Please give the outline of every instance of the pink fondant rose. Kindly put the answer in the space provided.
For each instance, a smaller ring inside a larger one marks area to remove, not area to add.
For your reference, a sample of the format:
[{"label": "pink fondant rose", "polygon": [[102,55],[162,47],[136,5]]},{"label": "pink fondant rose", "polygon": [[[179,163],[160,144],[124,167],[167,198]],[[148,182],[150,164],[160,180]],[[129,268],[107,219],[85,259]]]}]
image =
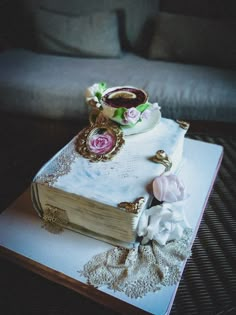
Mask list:
[{"label": "pink fondant rose", "polygon": [[172,174],[171,174],[167,176],[163,175],[156,177],[153,182],[153,193],[156,199],[162,202],[162,201],[167,202],[174,202],[186,199],[188,196],[185,190],[184,184],[182,182],[176,175]]},{"label": "pink fondant rose", "polygon": [[124,117],[124,122],[128,124],[136,124],[140,117],[141,113],[136,108],[132,107],[133,108],[129,108],[126,112],[125,110]]},{"label": "pink fondant rose", "polygon": [[107,132],[103,132],[105,133],[98,133],[92,136],[91,137],[89,140],[89,149],[94,153],[102,155],[107,153],[110,152],[115,145],[115,136]]}]

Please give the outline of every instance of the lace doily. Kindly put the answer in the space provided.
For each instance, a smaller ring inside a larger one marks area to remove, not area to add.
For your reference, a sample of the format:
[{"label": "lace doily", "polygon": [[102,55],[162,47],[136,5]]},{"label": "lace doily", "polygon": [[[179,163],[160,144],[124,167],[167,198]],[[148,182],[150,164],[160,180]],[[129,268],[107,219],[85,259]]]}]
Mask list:
[{"label": "lace doily", "polygon": [[63,150],[60,154],[59,154],[52,160],[41,174],[36,176],[35,181],[49,186],[53,186],[53,184],[57,181],[59,177],[64,175],[68,173],[71,169],[71,165],[73,161],[74,161],[77,154],[75,150],[75,139],[73,139]]},{"label": "lace doily", "polygon": [[162,285],[166,286],[175,284],[179,281],[181,274],[181,268],[183,261],[191,255],[190,242],[192,233],[191,229],[186,229],[181,239],[177,241],[173,241],[169,242],[164,246],[159,245],[156,241],[152,241],[147,245],[140,245],[135,248],[131,249],[116,247],[106,252],[94,256],[84,267],[83,271],[80,271],[81,275],[87,278],[88,283],[96,287],[107,286],[110,290],[124,292],[128,297],[135,298],[140,298],[150,292],[154,292],[159,291]]}]

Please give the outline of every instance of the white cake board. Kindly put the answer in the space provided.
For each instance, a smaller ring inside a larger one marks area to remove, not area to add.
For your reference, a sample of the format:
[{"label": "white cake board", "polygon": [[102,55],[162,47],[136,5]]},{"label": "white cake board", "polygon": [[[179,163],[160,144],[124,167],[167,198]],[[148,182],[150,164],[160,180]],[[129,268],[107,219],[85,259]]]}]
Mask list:
[{"label": "white cake board", "polygon": [[[35,272],[51,280],[74,290],[85,296],[116,310],[128,314],[145,314],[149,313],[158,315],[169,314],[178,286],[178,285],[163,287],[157,293],[149,293],[145,297],[137,299],[128,298],[125,294],[118,292],[114,292],[104,287],[96,289],[86,284],[86,279],[80,276],[78,271],[82,270],[84,265],[95,255],[112,248],[112,245],[93,239],[71,231],[67,230],[60,234],[52,234],[42,228],[42,222],[32,207],[30,199],[29,189],[24,194],[17,199],[13,204],[0,215],[0,255],[8,258],[30,270]],[[184,149],[184,162],[180,174],[184,181],[190,196],[187,206],[187,217],[194,231],[192,241],[194,241],[204,210],[223,156],[223,148],[218,145],[205,143],[200,141],[186,139]],[[183,271],[186,262],[184,261],[182,271]]]}]

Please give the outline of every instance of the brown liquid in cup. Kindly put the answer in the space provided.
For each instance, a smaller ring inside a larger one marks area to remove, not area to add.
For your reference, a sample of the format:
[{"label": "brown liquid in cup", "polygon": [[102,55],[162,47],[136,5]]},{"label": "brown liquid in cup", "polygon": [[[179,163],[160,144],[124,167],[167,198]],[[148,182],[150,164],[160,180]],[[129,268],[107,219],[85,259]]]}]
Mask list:
[{"label": "brown liquid in cup", "polygon": [[[126,87],[128,88],[121,88],[114,90],[113,90],[105,95],[104,95],[102,100],[109,106],[117,108],[122,107],[124,107],[128,109],[133,107],[137,107],[137,106],[146,102],[147,100],[147,96],[143,91],[139,89],[132,88]],[[122,97],[110,98],[108,97],[115,92],[119,92],[120,91],[125,91],[134,93],[136,96],[136,98],[126,98]]]}]

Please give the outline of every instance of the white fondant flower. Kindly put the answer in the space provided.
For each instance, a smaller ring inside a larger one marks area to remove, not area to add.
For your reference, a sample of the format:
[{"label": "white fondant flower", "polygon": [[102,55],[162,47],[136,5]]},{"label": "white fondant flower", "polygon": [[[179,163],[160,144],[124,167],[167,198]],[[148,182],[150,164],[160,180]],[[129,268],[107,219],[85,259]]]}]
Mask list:
[{"label": "white fondant flower", "polygon": [[130,108],[126,111],[124,113],[124,122],[128,124],[136,124],[140,117],[141,113],[136,108],[132,107],[133,108]]},{"label": "white fondant flower", "polygon": [[151,110],[147,109],[141,113],[141,119],[146,119],[150,118],[151,114]]},{"label": "white fondant flower", "polygon": [[155,240],[161,245],[165,245],[168,241],[177,240],[181,238],[185,229],[190,227],[186,219],[184,212],[184,205],[185,201],[180,201],[173,203],[165,203],[150,208],[144,211],[139,221],[137,230],[137,234],[143,237],[142,244],[146,244],[150,240]]},{"label": "white fondant flower", "polygon": [[160,110],[161,108],[157,102],[156,102],[152,104],[152,110]]},{"label": "white fondant flower", "polygon": [[168,175],[162,175],[155,178],[153,182],[153,193],[156,199],[160,201],[161,203],[162,201],[169,202],[174,202],[182,200],[187,198],[189,196],[186,192],[185,187],[183,183],[176,175],[172,174]]},{"label": "white fondant flower", "polygon": [[107,132],[102,133],[104,134],[96,134],[92,136],[89,140],[89,148],[91,151],[92,152],[98,154],[105,154],[111,151],[112,149],[115,145],[115,137],[111,134]]},{"label": "white fondant flower", "polygon": [[87,104],[91,105],[92,106],[100,107],[101,105],[101,103],[100,103],[102,95],[106,88],[106,84],[102,82],[100,83],[96,83],[86,89],[85,93],[85,97]]}]

